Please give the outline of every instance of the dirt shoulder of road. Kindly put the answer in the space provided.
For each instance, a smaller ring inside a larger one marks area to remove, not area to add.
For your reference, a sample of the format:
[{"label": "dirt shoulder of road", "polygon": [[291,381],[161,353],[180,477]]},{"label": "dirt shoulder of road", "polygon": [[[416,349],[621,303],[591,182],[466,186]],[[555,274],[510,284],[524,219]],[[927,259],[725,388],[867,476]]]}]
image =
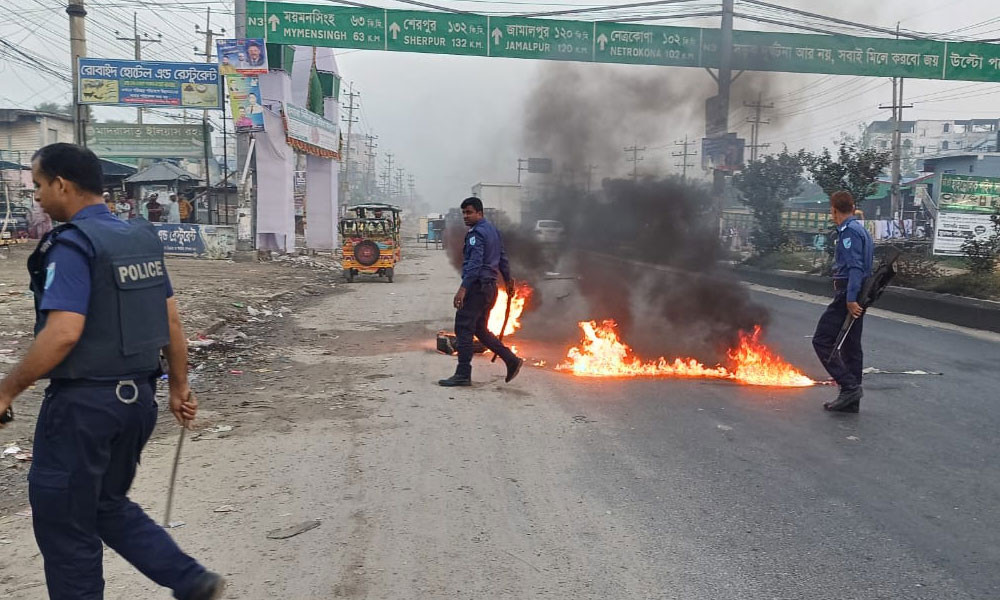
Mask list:
[{"label": "dirt shoulder of road", "polygon": [[[198,392],[226,389],[237,379],[249,380],[263,377],[265,372],[255,372],[270,357],[261,339],[298,311],[320,298],[341,292],[342,275],[339,263],[330,256],[291,256],[268,262],[241,262],[176,258],[167,258],[167,265],[190,343],[192,382]],[[14,247],[6,259],[0,259],[0,375],[8,371],[26,352],[32,341],[33,307],[25,264],[33,246],[23,244]],[[0,431],[0,452],[15,446],[21,451],[0,457],[0,517],[27,508],[25,473],[29,467],[35,418],[38,413],[44,382],[24,393],[15,403],[16,421]]]}]

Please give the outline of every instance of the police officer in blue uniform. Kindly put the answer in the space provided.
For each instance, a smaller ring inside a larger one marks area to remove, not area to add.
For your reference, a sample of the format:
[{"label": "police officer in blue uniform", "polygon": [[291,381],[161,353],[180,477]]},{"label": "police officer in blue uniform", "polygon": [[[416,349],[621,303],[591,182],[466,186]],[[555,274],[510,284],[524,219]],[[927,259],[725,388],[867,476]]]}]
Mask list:
[{"label": "police officer in blue uniform", "polygon": [[142,450],[158,420],[154,386],[160,372],[159,354],[164,350],[169,367],[169,408],[182,426],[190,426],[198,408],[187,381],[187,346],[164,262],[163,249],[155,230],[143,219],[125,222],[113,217],[102,199],[102,170],[92,151],[64,142],[41,148],[32,159],[32,171],[38,202],[53,219],[65,223],[44,236],[28,263],[36,311],[35,340],[28,352],[0,384],[0,414],[9,408],[15,397],[40,378],[50,378],[36,425],[33,462],[28,477],[35,537],[43,558],[49,597],[54,600],[97,600],[103,597],[102,552],[105,543],[152,580],[173,590],[175,599],[204,600],[222,597],[224,581],[181,551],[168,534],[127,497]]},{"label": "police officer in blue uniform", "polygon": [[509,296],[514,293],[509,264],[500,234],[494,225],[485,219],[482,201],[474,196],[464,200],[461,205],[464,223],[470,229],[466,235],[463,253],[462,283],[452,302],[457,310],[455,325],[457,343],[458,365],[454,376],[439,381],[440,385],[447,387],[471,386],[473,347],[473,336],[477,337],[487,348],[497,354],[507,366],[506,382],[510,382],[519,372],[523,364],[523,359],[516,357],[487,327],[489,314],[496,302],[498,278],[503,277]]},{"label": "police officer in blue uniform", "polygon": [[[840,393],[836,399],[823,405],[827,411],[859,413],[860,401],[863,395],[862,386],[863,352],[861,343],[864,310],[858,299],[865,280],[872,275],[874,251],[874,242],[867,230],[855,217],[855,201],[849,192],[839,191],[831,196],[831,211],[836,227],[836,241],[833,271],[835,297],[820,319],[813,337],[813,346],[821,362],[840,387]],[[840,355],[830,359],[840,331],[849,312],[857,319],[844,341]]]}]

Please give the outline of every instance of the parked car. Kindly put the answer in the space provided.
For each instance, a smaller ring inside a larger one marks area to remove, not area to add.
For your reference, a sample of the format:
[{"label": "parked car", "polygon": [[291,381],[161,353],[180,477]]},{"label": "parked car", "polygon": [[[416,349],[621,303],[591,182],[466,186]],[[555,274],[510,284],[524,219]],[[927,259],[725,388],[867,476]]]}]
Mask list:
[{"label": "parked car", "polygon": [[536,222],[534,229],[534,234],[538,240],[544,243],[557,243],[562,240],[564,233],[564,227],[561,222],[553,220],[540,220]]}]

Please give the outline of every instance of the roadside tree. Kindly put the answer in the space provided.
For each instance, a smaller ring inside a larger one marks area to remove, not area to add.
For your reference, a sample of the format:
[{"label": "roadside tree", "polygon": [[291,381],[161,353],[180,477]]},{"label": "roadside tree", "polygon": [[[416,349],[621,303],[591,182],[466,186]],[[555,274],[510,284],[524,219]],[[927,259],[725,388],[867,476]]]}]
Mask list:
[{"label": "roadside tree", "polygon": [[856,143],[845,139],[840,145],[835,159],[828,148],[818,154],[802,153],[803,161],[813,180],[819,186],[829,195],[841,190],[847,190],[859,202],[874,193],[877,187],[876,180],[891,162],[891,153],[872,149],[865,149]]},{"label": "roadside tree", "polygon": [[751,234],[751,242],[757,254],[763,255],[777,252],[789,243],[789,234],[782,226],[782,212],[788,199],[800,193],[802,188],[803,153],[791,154],[786,149],[778,154],[764,156],[756,161],[748,163],[743,170],[734,177],[733,185],[740,193],[740,200],[751,209],[754,216],[754,229]]}]

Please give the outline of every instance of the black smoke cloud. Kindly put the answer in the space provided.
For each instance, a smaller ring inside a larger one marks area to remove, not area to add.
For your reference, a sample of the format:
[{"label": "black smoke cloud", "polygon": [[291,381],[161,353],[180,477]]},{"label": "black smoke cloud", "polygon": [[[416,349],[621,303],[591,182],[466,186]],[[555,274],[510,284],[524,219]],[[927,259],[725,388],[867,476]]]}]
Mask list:
[{"label": "black smoke cloud", "polygon": [[[692,356],[715,361],[738,340],[738,333],[768,322],[767,309],[751,301],[748,290],[717,267],[721,254],[715,231],[713,202],[707,184],[684,182],[675,177],[605,178],[598,189],[588,194],[577,185],[554,185],[541,195],[539,218],[560,219],[567,229],[566,252],[558,269],[577,277],[576,293],[585,306],[575,311],[551,301],[539,311],[552,331],[567,331],[559,322],[583,318],[616,320],[632,346],[643,356]],[[668,145],[687,132],[703,128],[705,100],[715,93],[714,83],[706,74],[691,70],[558,63],[547,65],[526,106],[524,143],[534,156],[546,156],[566,170],[581,172],[590,164],[600,164],[604,172],[628,173],[623,147],[635,143],[652,147]],[[733,103],[775,93],[775,75],[743,74],[742,85],[733,87]]]}]

